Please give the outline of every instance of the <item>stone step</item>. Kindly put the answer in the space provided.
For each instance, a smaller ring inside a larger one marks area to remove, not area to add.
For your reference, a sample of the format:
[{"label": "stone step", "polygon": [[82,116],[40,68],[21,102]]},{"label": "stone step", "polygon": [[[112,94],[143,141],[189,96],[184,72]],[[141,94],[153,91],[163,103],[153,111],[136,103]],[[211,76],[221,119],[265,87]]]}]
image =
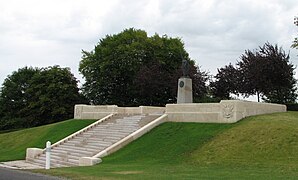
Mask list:
[{"label": "stone step", "polygon": [[94,135],[92,134],[101,135],[99,134],[105,135],[114,134],[118,134],[120,135],[130,133],[130,131],[126,131],[120,130],[108,129],[110,130],[102,131],[98,131],[94,133],[93,131],[89,132],[87,132],[81,135]]},{"label": "stone step", "polygon": [[114,125],[120,123],[124,123],[128,125],[130,125],[139,124],[137,123],[141,120],[118,120],[114,123],[108,123],[105,125]]},{"label": "stone step", "polygon": [[119,120],[116,120],[116,124],[121,123],[131,124],[135,124],[139,122],[140,121],[142,120],[140,119],[123,119]]},{"label": "stone step", "polygon": [[[104,141],[101,139],[96,138],[96,140],[89,139],[87,140],[83,140],[85,141],[81,140],[77,139],[78,140],[68,141],[69,142],[63,144],[66,144],[67,146],[67,144],[79,147],[88,146],[90,146],[90,148],[94,148],[96,151],[96,149],[101,147],[104,146],[110,146],[112,142]],[[92,147],[93,146],[95,147]]]},{"label": "stone step", "polygon": [[117,120],[115,124],[119,124],[120,122],[120,124],[133,125],[137,125],[140,120],[118,120],[118,122]]},{"label": "stone step", "polygon": [[101,138],[113,136],[111,137],[117,137],[122,138],[132,133],[133,132],[128,132],[126,133],[95,133],[89,134],[79,135],[75,138],[72,140],[81,139],[89,139],[96,140],[98,138],[100,139]]},{"label": "stone step", "polygon": [[120,137],[106,136],[94,135],[93,138],[95,138],[100,141],[104,141],[107,142],[111,140],[120,140],[124,137]]},{"label": "stone step", "polygon": [[129,132],[134,131],[140,128],[136,127],[130,128],[125,128],[121,126],[117,127],[115,127],[108,129],[104,129],[94,128],[88,131],[89,132],[97,133],[98,132],[113,131],[119,132],[117,131],[124,132]]},{"label": "stone step", "polygon": [[78,138],[71,141],[68,141],[67,144],[79,145],[82,144],[82,145],[87,144],[95,144],[99,146],[108,146],[112,144],[110,142],[102,141],[99,137],[98,139],[94,137],[95,138],[91,138],[91,137],[89,138]]},{"label": "stone step", "polygon": [[53,151],[50,153],[57,155],[55,154],[60,154],[58,155],[63,156],[63,154],[67,154],[70,158],[75,159],[79,159],[81,157],[86,157],[84,156],[90,157],[84,154],[77,153],[73,152],[61,153],[61,151]]},{"label": "stone step", "polygon": [[83,135],[81,136],[94,135],[104,135],[117,134],[122,135],[120,134],[125,134],[133,132],[139,129],[140,128],[133,128],[129,129],[111,129],[103,131],[102,130],[98,130],[94,129],[89,131],[88,133],[84,133],[77,136]]},{"label": "stone step", "polygon": [[129,129],[139,127],[139,126],[138,124],[132,125],[127,125],[123,124],[123,125],[119,123],[120,124],[116,124],[112,126],[105,126],[107,127],[103,126],[98,126],[91,129],[91,130],[95,129],[95,130],[99,129],[103,131],[111,129],[122,129],[120,130],[125,129]]},{"label": "stone step", "polygon": [[[100,132],[95,132],[97,133],[89,132],[83,133],[82,136],[86,136],[101,135],[112,135],[110,134],[124,135],[128,134],[128,132],[124,132],[114,131],[108,131],[104,132],[102,131]],[[78,136],[80,136],[79,134]]]},{"label": "stone step", "polygon": [[51,151],[55,152],[59,152],[60,151],[62,153],[67,154],[67,152],[71,152],[81,154],[84,156],[86,156],[91,157],[93,154],[93,152],[85,151],[76,150],[76,149],[67,148],[59,147],[60,146],[56,147]]},{"label": "stone step", "polygon": [[43,161],[38,158],[33,158],[35,159],[31,158],[30,159],[28,158],[27,157],[28,162],[32,163],[37,164],[40,166],[45,167],[45,161]]},{"label": "stone step", "polygon": [[89,156],[93,154],[94,152],[89,149],[86,148],[85,150],[81,150],[69,147],[58,147],[60,146],[56,147],[57,148],[53,149],[54,153],[56,151],[57,153],[57,149],[58,150],[66,152],[64,151],[68,152],[63,154],[67,154],[69,151],[69,153],[71,152],[80,154]]},{"label": "stone step", "polygon": [[[84,157],[82,156],[78,156],[71,154],[67,153],[69,154],[64,154],[55,152],[51,152],[51,158],[56,159],[61,159],[59,160],[64,159],[68,159],[79,160],[80,157]],[[44,158],[47,156],[44,154],[40,156],[40,158]]]},{"label": "stone step", "polygon": [[[141,126],[137,125],[130,126],[124,125],[118,124],[119,125],[106,129],[105,131],[112,130],[116,129],[114,130],[129,130],[134,129],[132,130],[137,129]],[[93,129],[96,130],[98,129]]]},{"label": "stone step", "polygon": [[126,119],[141,119],[145,117],[146,116],[131,116],[129,117],[125,117],[121,118],[125,120]]},{"label": "stone step", "polygon": [[[100,142],[100,138],[101,139],[105,137],[121,138],[123,138],[127,136],[128,135],[120,135],[115,134],[106,136],[102,135],[97,135],[94,137],[82,136],[78,136],[70,141],[67,142],[74,142],[74,141],[76,142],[81,141],[81,142],[85,141],[92,142]],[[106,143],[105,141],[104,143]]]},{"label": "stone step", "polygon": [[87,132],[77,136],[77,137],[81,136],[85,136],[100,135],[118,135],[116,136],[126,135],[129,133],[127,132],[112,131],[107,131],[103,132],[103,131],[101,132],[94,133],[92,132]]},{"label": "stone step", "polygon": [[[65,163],[64,165],[70,166],[79,165],[79,159],[73,159],[69,158],[65,159],[67,158],[62,158],[55,156],[51,155],[51,163],[62,164],[63,164],[64,161]],[[41,157],[38,159],[45,161],[46,159],[46,157]]]},{"label": "stone step", "polygon": [[35,158],[26,158],[26,162],[34,165],[40,166],[45,168],[45,162],[43,163],[34,162],[34,160],[37,158],[33,159]]},{"label": "stone step", "polygon": [[[52,168],[59,167],[66,167],[73,166],[77,166],[77,164],[75,164],[67,162],[56,160],[52,160],[51,158],[51,163],[50,163]],[[39,159],[35,159],[31,160],[35,163],[41,164],[40,165],[45,167],[45,160]]]},{"label": "stone step", "polygon": [[99,126],[104,127],[110,127],[116,125],[123,124],[128,126],[137,125],[139,125],[137,124],[141,121],[128,121],[120,120],[118,121],[104,124],[100,124],[94,127],[101,127]]},{"label": "stone step", "polygon": [[[106,142],[114,141],[112,142],[117,141],[118,141],[122,139],[123,139],[123,137],[119,137],[105,136],[96,135],[92,137],[95,138],[99,141]],[[77,139],[74,139],[70,140],[64,143],[65,144],[69,143],[68,142],[72,143],[75,142],[77,143],[82,142],[81,140]]]},{"label": "stone step", "polygon": [[90,149],[90,151],[95,152],[99,151],[106,147],[107,146],[101,145],[97,145],[97,146],[94,144],[84,144],[80,146],[75,143],[66,143],[68,144],[63,144],[59,146],[62,147],[74,148],[83,150],[87,148],[88,149]]},{"label": "stone step", "polygon": [[117,131],[123,132],[121,131],[127,132],[132,131],[136,129],[138,129],[138,127],[132,127],[126,128],[122,126],[114,126],[116,127],[112,127],[108,129],[104,129],[94,128],[89,130],[88,132],[99,132],[112,131],[119,132]]}]

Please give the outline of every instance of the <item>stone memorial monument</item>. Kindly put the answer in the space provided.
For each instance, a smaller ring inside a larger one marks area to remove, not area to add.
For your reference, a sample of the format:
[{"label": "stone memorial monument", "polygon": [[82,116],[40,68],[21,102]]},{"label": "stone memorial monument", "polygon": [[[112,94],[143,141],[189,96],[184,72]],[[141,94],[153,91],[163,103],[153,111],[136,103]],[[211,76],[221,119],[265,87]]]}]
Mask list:
[{"label": "stone memorial monument", "polygon": [[178,80],[178,87],[177,100],[177,104],[186,103],[193,103],[193,99],[192,84],[192,80],[193,79],[189,78],[189,72],[190,66],[189,68],[189,63],[187,60],[183,60],[182,63],[183,76]]}]

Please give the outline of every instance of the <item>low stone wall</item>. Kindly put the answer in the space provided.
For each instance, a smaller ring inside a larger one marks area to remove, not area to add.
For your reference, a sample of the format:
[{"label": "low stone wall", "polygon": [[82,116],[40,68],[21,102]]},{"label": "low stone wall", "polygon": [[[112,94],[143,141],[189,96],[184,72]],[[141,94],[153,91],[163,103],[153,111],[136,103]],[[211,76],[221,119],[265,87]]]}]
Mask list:
[{"label": "low stone wall", "polygon": [[254,115],[271,113],[278,112],[286,112],[286,107],[285,105],[266,103],[262,103],[246,101],[236,100],[224,100],[219,103],[198,103],[176,104],[167,104],[166,107],[138,106],[140,107],[119,107],[115,105],[91,106],[93,105],[76,105],[75,110],[74,119],[100,119],[110,114],[167,114],[168,121],[181,122],[197,122],[220,123],[233,123],[238,121],[243,118]]},{"label": "low stone wall", "polygon": [[150,115],[159,114],[164,114],[166,110],[166,109],[165,107],[161,107],[147,106],[141,106],[139,107],[140,109],[141,114],[152,114]]},{"label": "low stone wall", "polygon": [[168,119],[169,121],[180,122],[217,122],[218,120],[218,114],[220,111],[220,104],[218,103],[189,103],[185,104],[167,104],[166,107],[166,114],[168,114]]},{"label": "low stone wall", "polygon": [[285,105],[266,103],[262,103],[246,101],[234,100],[224,100],[219,103],[201,103],[179,104],[166,104],[166,114],[168,114],[168,121],[181,122],[197,122],[220,123],[233,123],[238,121],[243,118],[254,115],[271,113],[278,112],[286,112],[286,107]]},{"label": "low stone wall", "polygon": [[142,106],[136,107],[119,107],[115,105],[75,105],[74,118],[75,119],[100,119],[110,114],[164,114],[166,109],[163,107]]},{"label": "low stone wall", "polygon": [[80,105],[75,105],[74,115],[74,119],[100,119],[105,117],[110,114],[114,114],[117,113],[117,108],[119,108],[115,105],[102,105],[98,106],[92,105],[86,105],[78,104]]}]

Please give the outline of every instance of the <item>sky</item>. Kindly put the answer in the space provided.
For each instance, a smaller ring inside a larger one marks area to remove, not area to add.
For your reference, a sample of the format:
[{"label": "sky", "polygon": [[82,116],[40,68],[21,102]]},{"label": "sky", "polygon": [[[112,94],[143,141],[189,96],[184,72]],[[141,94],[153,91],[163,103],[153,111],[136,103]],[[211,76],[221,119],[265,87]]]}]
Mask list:
[{"label": "sky", "polygon": [[78,71],[82,50],[91,51],[98,42],[107,35],[116,34],[130,27],[145,30],[151,36],[156,33],[160,35],[166,34],[171,37],[177,37],[182,39],[190,56],[202,69],[215,75],[218,69],[230,63],[235,64],[241,55],[248,49],[253,50],[267,42],[281,46],[285,51],[290,53],[291,61],[294,65],[298,65],[298,50],[290,48],[292,42],[298,35],[298,28],[294,24],[294,17],[298,15],[298,0],[292,0],[171,0],[62,0],[0,0],[0,84],[2,84],[5,78],[14,71],[26,66],[39,67],[44,67],[57,65],[70,68],[72,73],[83,83],[83,77]]}]

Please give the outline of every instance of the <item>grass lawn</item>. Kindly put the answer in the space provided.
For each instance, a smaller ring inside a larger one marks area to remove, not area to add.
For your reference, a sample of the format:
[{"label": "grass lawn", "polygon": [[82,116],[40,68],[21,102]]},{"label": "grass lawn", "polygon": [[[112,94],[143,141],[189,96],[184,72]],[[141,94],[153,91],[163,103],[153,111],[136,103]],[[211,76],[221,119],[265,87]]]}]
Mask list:
[{"label": "grass lawn", "polygon": [[115,153],[109,156],[104,158],[102,163],[91,167],[82,167],[62,168],[47,170],[35,170],[38,172],[75,179],[298,179],[298,112],[285,112],[251,117],[234,124],[215,124],[193,123],[177,123],[169,122],[161,125],[137,140]]},{"label": "grass lawn", "polygon": [[0,134],[0,162],[8,161],[13,160],[25,159],[26,149],[27,148],[31,147],[44,148],[46,141],[50,141],[54,143],[71,134],[96,121],[94,120],[75,120],[71,119],[73,120],[69,120],[53,124],[37,127],[22,130]]}]

